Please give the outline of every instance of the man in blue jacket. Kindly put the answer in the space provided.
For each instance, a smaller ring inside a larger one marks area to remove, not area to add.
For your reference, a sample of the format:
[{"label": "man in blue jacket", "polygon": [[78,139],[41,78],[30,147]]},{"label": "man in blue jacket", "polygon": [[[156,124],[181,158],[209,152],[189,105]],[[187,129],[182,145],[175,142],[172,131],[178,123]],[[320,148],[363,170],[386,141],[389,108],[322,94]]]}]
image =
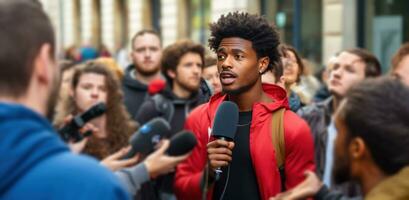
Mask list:
[{"label": "man in blue jacket", "polygon": [[89,158],[72,154],[63,142],[57,135],[45,117],[52,104],[52,99],[58,96],[55,89],[58,83],[59,71],[55,64],[54,55],[55,44],[54,33],[50,21],[38,2],[31,0],[0,0],[0,42],[1,46],[0,51],[0,164],[0,199],[129,199],[129,196],[112,173],[100,166],[98,162]]}]

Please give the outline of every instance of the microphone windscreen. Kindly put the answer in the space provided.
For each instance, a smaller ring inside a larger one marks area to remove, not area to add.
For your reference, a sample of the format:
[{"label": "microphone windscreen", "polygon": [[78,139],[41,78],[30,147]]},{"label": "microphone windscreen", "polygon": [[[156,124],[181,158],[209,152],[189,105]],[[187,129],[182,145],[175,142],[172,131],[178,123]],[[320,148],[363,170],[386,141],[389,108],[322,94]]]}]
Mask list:
[{"label": "microphone windscreen", "polygon": [[81,117],[84,122],[88,122],[88,121],[105,113],[106,111],[106,106],[105,104],[101,102],[93,106],[85,112],[86,113],[81,114]]},{"label": "microphone windscreen", "polygon": [[153,95],[158,93],[163,90],[166,86],[166,81],[165,81],[161,79],[157,79],[153,80],[149,83],[148,87],[148,91],[149,95],[153,96]]},{"label": "microphone windscreen", "polygon": [[218,138],[225,138],[229,140],[233,140],[237,129],[238,119],[238,115],[239,111],[237,106],[235,103],[228,101],[223,101],[219,106],[216,112],[215,118],[213,123],[212,132],[212,136]]},{"label": "microphone windscreen", "polygon": [[170,126],[168,122],[162,118],[158,117],[153,119],[146,123],[137,130],[131,137],[129,142],[131,146],[131,150],[125,158],[129,158],[133,156],[137,153],[140,153],[145,155],[148,154],[154,150],[154,146],[161,140],[164,135],[167,135],[170,130]]},{"label": "microphone windscreen", "polygon": [[195,146],[196,146],[197,142],[196,138],[192,132],[186,131],[182,131],[176,134],[171,138],[169,147],[167,150],[167,154],[171,156],[177,156],[185,154],[192,150]]}]

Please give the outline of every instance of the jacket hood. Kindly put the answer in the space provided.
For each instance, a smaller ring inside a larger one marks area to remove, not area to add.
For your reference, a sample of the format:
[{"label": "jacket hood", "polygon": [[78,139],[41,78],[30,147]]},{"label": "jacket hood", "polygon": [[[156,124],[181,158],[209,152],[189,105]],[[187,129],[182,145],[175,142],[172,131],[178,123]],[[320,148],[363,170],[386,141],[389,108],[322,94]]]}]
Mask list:
[{"label": "jacket hood", "polygon": [[125,75],[123,79],[123,85],[124,87],[128,87],[132,88],[136,90],[141,90],[146,91],[148,87],[148,86],[133,78],[131,74],[135,71],[135,67],[134,65],[130,65],[126,68],[125,73]]},{"label": "jacket hood", "polygon": [[0,171],[0,177],[2,177],[2,181],[0,181],[0,194],[5,192],[25,174],[37,164],[44,160],[48,159],[51,155],[68,151],[68,149],[62,140],[58,138],[51,125],[46,119],[33,111],[21,105],[16,104],[0,103]]},{"label": "jacket hood", "polygon": [[[262,84],[263,90],[273,101],[269,103],[257,102],[253,104],[253,116],[256,115],[260,119],[260,123],[264,121],[268,115],[274,111],[281,108],[285,108],[286,110],[290,109],[286,92],[284,89],[276,85],[270,84]],[[227,95],[222,93],[218,93],[210,98],[209,104],[208,115],[209,119],[214,119],[219,104],[226,100]],[[211,123],[213,124],[213,120]]]},{"label": "jacket hood", "polygon": [[190,98],[186,99],[182,99],[176,96],[172,91],[170,84],[166,84],[166,87],[159,93],[161,94],[165,97],[173,101],[174,104],[199,104],[204,103],[208,101],[211,95],[211,91],[204,79],[201,79],[200,87],[198,92],[193,94]]}]

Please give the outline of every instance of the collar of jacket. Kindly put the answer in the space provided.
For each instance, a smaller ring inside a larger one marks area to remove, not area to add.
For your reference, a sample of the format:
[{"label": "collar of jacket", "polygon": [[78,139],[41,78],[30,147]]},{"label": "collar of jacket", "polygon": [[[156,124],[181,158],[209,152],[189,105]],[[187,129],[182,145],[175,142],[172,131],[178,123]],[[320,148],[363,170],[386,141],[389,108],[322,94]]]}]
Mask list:
[{"label": "collar of jacket", "polygon": [[[289,109],[289,105],[287,96],[286,91],[282,88],[276,85],[270,84],[262,84],[263,90],[273,101],[269,103],[257,102],[253,104],[253,114],[252,126],[260,123],[264,123],[266,119],[268,119],[272,112],[280,108],[284,108],[288,110]],[[220,102],[221,103],[227,99],[227,95],[222,93],[218,93],[211,97],[209,102],[208,117],[213,125],[213,120]],[[254,121],[255,117],[259,120]]]},{"label": "collar of jacket", "polygon": [[125,75],[123,79],[123,84],[124,86],[132,88],[138,90],[142,90],[146,91],[148,87],[148,86],[142,83],[138,80],[132,77],[134,76],[131,74],[135,72],[135,66],[132,64],[128,66],[125,71]]}]

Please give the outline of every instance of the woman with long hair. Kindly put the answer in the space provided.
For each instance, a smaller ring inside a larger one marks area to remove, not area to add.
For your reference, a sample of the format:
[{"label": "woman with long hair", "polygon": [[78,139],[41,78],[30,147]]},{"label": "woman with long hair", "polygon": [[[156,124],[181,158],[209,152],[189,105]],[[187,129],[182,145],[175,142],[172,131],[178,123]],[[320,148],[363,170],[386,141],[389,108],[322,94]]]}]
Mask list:
[{"label": "woman with long hair", "polygon": [[77,67],[73,75],[69,94],[66,98],[62,99],[62,109],[56,115],[54,122],[57,127],[64,124],[66,117],[70,115],[73,116],[84,112],[97,103],[102,102],[106,104],[106,113],[100,117],[90,121],[98,130],[93,133],[88,139],[82,152],[90,155],[100,160],[114,153],[128,145],[128,140],[130,136],[137,128],[136,123],[132,121],[123,104],[123,97],[117,76],[102,64],[91,61]]}]

